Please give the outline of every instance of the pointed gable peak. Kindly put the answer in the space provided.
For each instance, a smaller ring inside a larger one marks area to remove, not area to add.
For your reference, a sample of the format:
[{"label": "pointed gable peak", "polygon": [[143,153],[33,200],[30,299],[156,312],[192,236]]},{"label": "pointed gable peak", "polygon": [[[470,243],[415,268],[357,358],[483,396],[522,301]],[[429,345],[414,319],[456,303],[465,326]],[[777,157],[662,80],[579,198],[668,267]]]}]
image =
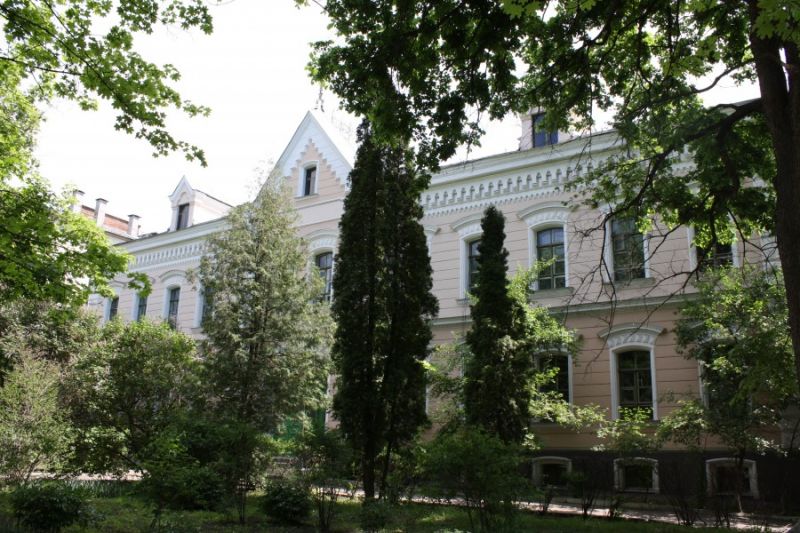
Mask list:
[{"label": "pointed gable peak", "polygon": [[355,152],[355,147],[349,142],[330,124],[327,118],[315,111],[308,111],[301,121],[291,139],[276,163],[276,167],[283,176],[289,176],[309,144],[313,143],[325,159],[340,182],[345,183],[353,164]]}]

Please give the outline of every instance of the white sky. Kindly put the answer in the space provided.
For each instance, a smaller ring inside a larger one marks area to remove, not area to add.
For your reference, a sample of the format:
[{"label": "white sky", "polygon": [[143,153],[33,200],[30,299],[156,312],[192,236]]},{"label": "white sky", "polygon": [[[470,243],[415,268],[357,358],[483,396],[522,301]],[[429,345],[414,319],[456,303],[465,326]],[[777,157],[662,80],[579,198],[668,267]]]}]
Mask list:
[{"label": "white sky", "polygon": [[[113,130],[114,112],[106,105],[96,112],[83,112],[72,102],[54,102],[46,109],[37,149],[41,173],[57,189],[73,185],[85,192],[84,203],[92,207],[97,196],[108,200],[108,213],[124,217],[132,213],[141,215],[142,232],[163,231],[169,226],[170,209],[167,197],[184,174],[194,187],[235,205],[250,198],[257,171],[278,158],[307,110],[316,107],[319,88],[312,85],[305,70],[312,41],[331,38],[325,17],[314,3],[299,10],[291,0],[237,0],[210,7],[214,20],[214,32],[209,37],[197,31],[185,32],[177,28],[140,39],[136,46],[144,57],[159,64],[173,63],[183,75],[177,86],[183,97],[212,108],[211,116],[189,119],[175,112],[168,125],[174,136],[204,148],[209,167],[186,161],[181,153],[153,159],[150,144]],[[518,119],[511,117],[490,126],[482,147],[471,151],[472,158],[517,149]],[[357,122],[339,109],[332,94],[324,95],[325,113],[333,123],[352,129]],[[755,90],[729,87],[710,99],[743,99],[755,96]]]}]

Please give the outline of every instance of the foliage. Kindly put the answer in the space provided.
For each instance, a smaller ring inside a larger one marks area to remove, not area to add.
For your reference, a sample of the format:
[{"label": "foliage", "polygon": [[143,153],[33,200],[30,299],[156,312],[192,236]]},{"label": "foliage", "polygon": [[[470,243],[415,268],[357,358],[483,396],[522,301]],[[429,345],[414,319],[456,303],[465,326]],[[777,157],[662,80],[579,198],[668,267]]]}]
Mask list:
[{"label": "foliage", "polygon": [[530,396],[527,385],[533,376],[534,364],[531,353],[517,350],[515,341],[522,336],[520,315],[524,313],[524,308],[519,307],[509,294],[506,274],[508,253],[503,244],[505,237],[504,228],[505,220],[501,212],[493,207],[488,207],[481,221],[482,236],[479,247],[477,282],[473,290],[474,300],[470,309],[473,324],[465,338],[471,354],[465,369],[464,402],[467,423],[478,425],[507,442],[522,442],[528,425]]},{"label": "foliage", "polygon": [[0,361],[5,360],[10,367],[15,357],[22,351],[26,351],[36,358],[63,364],[67,364],[80,354],[85,352],[100,339],[100,331],[96,315],[77,307],[28,299],[21,299],[0,306]]},{"label": "foliage", "polygon": [[[578,188],[591,196],[590,205],[612,205],[603,222],[618,213],[639,211],[641,225],[648,225],[655,214],[673,228],[682,223],[696,227],[699,246],[730,241],[736,228],[746,239],[755,232],[776,234],[785,279],[794,352],[795,380],[800,380],[800,216],[797,208],[800,173],[794,132],[800,130],[795,94],[800,75],[800,12],[784,2],[630,2],[502,0],[419,2],[330,0],[325,7],[338,38],[317,43],[309,70],[313,79],[328,84],[349,112],[370,118],[380,138],[416,139],[422,160],[432,167],[453,155],[458,145],[478,142],[481,117],[500,118],[509,112],[545,110],[544,129],[591,133],[599,116],[607,115],[628,149],[575,181]],[[756,82],[761,94],[753,100],[704,106],[700,98],[717,86]],[[695,167],[680,164],[690,155]]]},{"label": "foliage", "polygon": [[374,497],[378,454],[385,448],[379,481],[382,496],[385,491],[393,453],[413,438],[427,419],[425,412],[425,373],[423,365],[431,338],[429,322],[439,310],[432,292],[431,268],[423,229],[419,222],[423,214],[417,200],[428,179],[417,175],[407,150],[403,145],[383,146],[374,142],[369,125],[365,122],[359,129],[360,146],[349,178],[351,187],[346,199],[340,225],[340,244],[333,284],[334,299],[332,309],[337,325],[332,355],[336,367],[337,385],[333,406],[343,434],[360,457],[366,500]]},{"label": "foliage", "polygon": [[[108,280],[127,270],[129,257],[125,252],[111,245],[102,230],[92,221],[71,209],[70,201],[51,192],[44,181],[35,177],[26,177],[16,185],[0,179],[0,217],[4,222],[0,231],[0,249],[4,251],[0,256],[0,302],[7,302],[22,299],[45,301],[49,300],[59,304],[82,305],[91,293],[109,294]],[[142,275],[132,275],[129,285],[137,290],[146,290],[148,286]]]},{"label": "foliage", "polygon": [[[208,34],[213,29],[207,6],[195,1],[111,2],[82,1],[77,3],[58,1],[41,4],[25,0],[0,6],[0,15],[3,20],[3,46],[0,50],[0,97],[4,110],[0,123],[5,139],[18,146],[31,140],[30,122],[18,122],[15,117],[28,115],[33,101],[59,97],[74,100],[85,110],[97,108],[96,98],[108,101],[117,113],[115,128],[148,141],[156,153],[162,155],[175,150],[182,150],[188,159],[205,160],[202,150],[172,136],[166,129],[166,108],[177,108],[191,116],[208,113],[207,109],[183,99],[173,86],[181,77],[173,65],[158,66],[144,59],[135,49],[135,35],[148,34],[161,27],[197,28]],[[20,170],[18,153],[4,152],[10,156],[4,164]]]},{"label": "foliage", "polygon": [[508,444],[498,437],[476,428],[468,426],[452,433],[442,433],[431,443],[425,456],[424,469],[430,490],[437,496],[449,499],[462,498],[468,509],[472,531],[497,531],[506,528],[513,530],[515,502],[527,483],[520,473],[521,448],[514,444]]},{"label": "foliage", "polygon": [[393,510],[393,505],[385,500],[372,500],[365,503],[360,512],[360,522],[361,530],[367,533],[376,533],[385,529]]},{"label": "foliage", "polygon": [[351,485],[354,475],[352,450],[338,430],[327,430],[323,427],[315,427],[301,437],[296,454],[301,471],[301,477],[310,490],[312,500],[316,511],[318,529],[324,533],[331,531],[332,525],[341,491]]},{"label": "foliage", "polygon": [[617,419],[605,421],[598,430],[597,436],[606,442],[597,447],[602,450],[610,450],[622,455],[634,455],[655,452],[659,446],[653,434],[654,430],[652,422],[652,415],[649,410],[641,409],[620,408]]},{"label": "foliage", "polygon": [[297,524],[307,517],[311,510],[312,502],[307,486],[295,482],[284,480],[276,480],[265,486],[261,507],[268,517],[281,524]]},{"label": "foliage", "polygon": [[15,489],[11,496],[11,502],[15,516],[20,523],[36,531],[51,531],[56,532],[75,523],[86,526],[88,515],[88,509],[83,492],[64,483],[50,482],[46,482],[19,486]]},{"label": "foliage", "polygon": [[101,341],[75,362],[66,383],[66,395],[79,436],[77,448],[84,469],[105,472],[109,469],[142,469],[143,453],[151,442],[189,406],[197,393],[198,385],[197,363],[194,358],[194,341],[186,335],[171,329],[165,324],[142,321],[126,323],[111,321],[103,328]]},{"label": "foliage", "polygon": [[[280,178],[274,175],[267,179],[255,201],[232,209],[227,218],[228,229],[209,237],[206,255],[201,260],[199,276],[202,287],[212,295],[210,304],[213,318],[204,323],[205,333],[203,375],[207,390],[207,409],[217,419],[250,429],[244,432],[231,466],[239,470],[236,475],[243,487],[250,487],[257,473],[254,469],[258,442],[251,435],[276,431],[284,420],[324,406],[329,362],[327,355],[332,326],[327,305],[318,301],[319,276],[307,276],[307,259],[305,247],[295,233],[296,213]],[[243,508],[239,519],[245,520]]]},{"label": "foliage", "polygon": [[786,406],[798,402],[797,382],[786,369],[791,368],[793,353],[787,326],[788,321],[784,286],[780,272],[771,272],[753,267],[710,272],[698,285],[699,297],[688,302],[682,307],[682,317],[676,329],[678,343],[685,356],[697,360],[701,366],[707,402],[683,401],[680,408],[662,421],[661,437],[697,447],[702,433],[716,435],[737,454],[764,449],[775,445],[762,437],[757,430],[777,424]]},{"label": "foliage", "polygon": [[54,363],[35,358],[24,351],[16,360],[14,368],[7,376],[4,384],[0,389],[0,477],[13,484],[27,482],[34,470],[45,467],[50,471],[58,472],[69,457],[73,434],[73,429],[59,402],[60,370]]},{"label": "foliage", "polygon": [[482,223],[483,234],[479,248],[477,284],[474,290],[471,312],[473,325],[466,337],[466,368],[463,382],[464,404],[467,422],[480,425],[507,441],[533,443],[534,436],[527,432],[530,417],[558,422],[577,429],[598,422],[601,416],[596,406],[574,406],[550,386],[555,381],[558,368],[537,370],[535,357],[556,354],[565,356],[577,353],[577,339],[546,308],[529,304],[530,288],[537,275],[539,265],[527,270],[521,268],[509,282],[506,276],[506,262],[507,252],[503,246],[504,235],[504,216],[493,206],[486,210]]}]

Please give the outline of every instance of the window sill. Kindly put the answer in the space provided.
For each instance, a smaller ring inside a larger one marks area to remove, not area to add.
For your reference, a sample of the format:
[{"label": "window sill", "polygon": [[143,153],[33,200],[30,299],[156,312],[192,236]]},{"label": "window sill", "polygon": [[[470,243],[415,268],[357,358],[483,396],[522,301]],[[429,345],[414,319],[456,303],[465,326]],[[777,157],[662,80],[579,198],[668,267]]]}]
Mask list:
[{"label": "window sill", "polygon": [[613,286],[619,289],[631,289],[649,287],[656,285],[656,280],[650,276],[646,278],[639,278],[628,281],[614,282],[603,282],[603,287],[609,287]]},{"label": "window sill", "polygon": [[560,298],[573,295],[574,293],[574,288],[569,286],[560,288],[553,289],[533,290],[529,295],[529,301],[532,301],[540,299],[556,298]]},{"label": "window sill", "polygon": [[468,298],[458,298],[457,300],[456,298],[456,303],[461,306],[467,306],[467,308],[470,304],[470,299]]},{"label": "window sill", "polygon": [[298,200],[304,199],[315,198],[319,196],[319,193],[312,193],[314,194],[303,195],[299,195],[294,198]]}]

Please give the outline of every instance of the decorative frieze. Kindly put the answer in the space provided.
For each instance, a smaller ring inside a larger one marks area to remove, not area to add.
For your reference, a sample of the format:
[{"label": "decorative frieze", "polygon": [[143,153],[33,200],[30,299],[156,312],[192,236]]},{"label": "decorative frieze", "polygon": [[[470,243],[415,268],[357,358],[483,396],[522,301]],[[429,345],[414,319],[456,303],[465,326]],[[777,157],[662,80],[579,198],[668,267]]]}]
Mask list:
[{"label": "decorative frieze", "polygon": [[203,241],[195,241],[195,242],[184,244],[136,255],[133,264],[133,269],[140,269],[148,267],[161,266],[183,262],[199,260],[202,256],[206,248],[206,243]]}]

